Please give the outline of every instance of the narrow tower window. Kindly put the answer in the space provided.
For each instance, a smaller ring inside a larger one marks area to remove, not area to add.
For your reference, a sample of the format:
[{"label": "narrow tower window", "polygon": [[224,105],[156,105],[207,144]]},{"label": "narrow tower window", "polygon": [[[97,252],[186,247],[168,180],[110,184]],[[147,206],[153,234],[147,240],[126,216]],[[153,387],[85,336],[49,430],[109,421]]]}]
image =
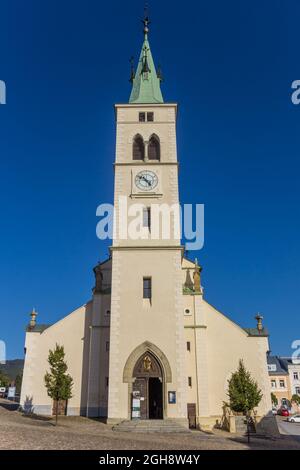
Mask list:
[{"label": "narrow tower window", "polygon": [[152,281],[150,277],[144,277],[143,280],[143,298],[146,299],[151,299],[152,297]]},{"label": "narrow tower window", "polygon": [[153,122],[154,120],[154,113],[152,112],[147,112],[147,121],[149,122]]},{"label": "narrow tower window", "polygon": [[149,229],[150,232],[151,224],[151,211],[150,207],[148,207],[143,209],[143,227],[145,227]]},{"label": "narrow tower window", "polygon": [[145,112],[140,112],[139,115],[139,122],[145,122],[146,118],[146,116]]},{"label": "narrow tower window", "polygon": [[133,141],[133,160],[144,160],[145,153],[144,142],[141,136],[140,135],[136,135]]},{"label": "narrow tower window", "polygon": [[148,156],[149,160],[155,160],[159,161],[160,159],[160,144],[159,139],[156,135],[152,135],[149,141],[148,148]]},{"label": "narrow tower window", "polygon": [[191,351],[191,344],[188,340],[187,345],[187,351]]}]

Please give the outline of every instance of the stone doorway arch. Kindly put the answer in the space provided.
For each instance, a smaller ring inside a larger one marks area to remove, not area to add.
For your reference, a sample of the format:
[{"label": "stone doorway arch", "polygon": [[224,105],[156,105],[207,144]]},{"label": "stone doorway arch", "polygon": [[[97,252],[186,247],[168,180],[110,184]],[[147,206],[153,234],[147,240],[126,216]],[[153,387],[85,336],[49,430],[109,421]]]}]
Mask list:
[{"label": "stone doorway arch", "polygon": [[142,399],[140,403],[141,411],[140,415],[142,419],[153,418],[158,418],[162,419],[167,417],[167,389],[166,384],[172,381],[172,374],[170,365],[164,353],[156,346],[152,343],[146,341],[133,350],[126,362],[123,373],[123,382],[128,384],[128,419],[132,418],[133,391],[136,397],[140,396]]}]

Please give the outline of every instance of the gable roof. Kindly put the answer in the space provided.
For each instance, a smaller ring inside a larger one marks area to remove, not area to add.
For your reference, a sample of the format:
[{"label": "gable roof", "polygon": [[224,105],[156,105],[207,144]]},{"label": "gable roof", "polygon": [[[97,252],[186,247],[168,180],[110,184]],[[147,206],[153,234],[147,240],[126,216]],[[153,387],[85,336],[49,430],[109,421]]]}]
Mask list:
[{"label": "gable roof", "polygon": [[268,367],[268,371],[270,376],[283,375],[288,375],[287,363],[278,356],[268,356],[267,358],[267,362],[268,366],[274,366],[272,367]]}]

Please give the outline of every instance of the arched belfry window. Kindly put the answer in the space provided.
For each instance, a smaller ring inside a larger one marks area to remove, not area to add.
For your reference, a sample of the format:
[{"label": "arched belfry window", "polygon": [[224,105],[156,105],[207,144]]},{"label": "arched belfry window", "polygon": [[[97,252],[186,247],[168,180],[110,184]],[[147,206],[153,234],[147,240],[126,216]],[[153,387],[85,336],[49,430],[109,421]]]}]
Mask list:
[{"label": "arched belfry window", "polygon": [[151,160],[155,160],[159,161],[160,159],[160,142],[158,136],[157,137],[154,133],[150,138],[149,140],[148,149],[148,159]]},{"label": "arched belfry window", "polygon": [[144,160],[145,154],[145,148],[143,138],[139,134],[135,136],[133,140],[133,160]]}]

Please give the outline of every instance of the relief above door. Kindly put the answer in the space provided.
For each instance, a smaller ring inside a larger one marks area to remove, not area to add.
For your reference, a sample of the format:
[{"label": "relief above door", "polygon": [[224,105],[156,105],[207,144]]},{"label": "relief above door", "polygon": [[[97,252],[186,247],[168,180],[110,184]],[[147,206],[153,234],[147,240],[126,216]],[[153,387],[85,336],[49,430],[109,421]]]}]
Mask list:
[{"label": "relief above door", "polygon": [[151,353],[148,352],[143,354],[137,362],[133,372],[133,377],[132,410],[131,415],[133,419],[163,419],[163,376],[161,367],[158,361]]}]

